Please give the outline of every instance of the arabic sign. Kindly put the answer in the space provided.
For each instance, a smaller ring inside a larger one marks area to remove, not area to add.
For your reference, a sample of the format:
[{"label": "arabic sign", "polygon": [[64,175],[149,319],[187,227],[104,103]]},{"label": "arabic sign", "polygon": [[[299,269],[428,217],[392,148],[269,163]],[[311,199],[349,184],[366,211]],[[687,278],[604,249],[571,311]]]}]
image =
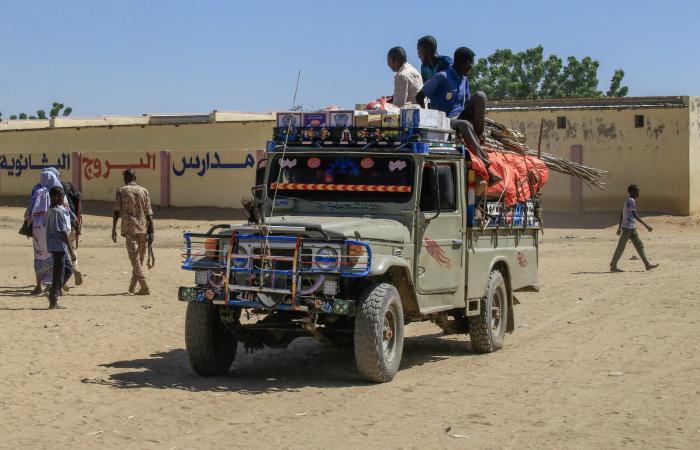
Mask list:
[{"label": "arabic sign", "polygon": [[183,175],[188,169],[195,170],[200,177],[205,175],[209,170],[218,169],[240,169],[251,168],[255,166],[255,159],[252,154],[248,153],[243,162],[231,163],[227,163],[221,162],[220,156],[218,152],[213,152],[213,158],[209,152],[201,156],[189,157],[183,156],[180,162],[173,162],[172,166],[173,174],[179,177]]},{"label": "arabic sign", "polygon": [[32,159],[32,155],[26,155],[20,154],[14,157],[10,157],[4,154],[0,154],[0,171],[4,171],[8,176],[15,177],[20,177],[24,171],[31,170],[35,170],[39,171],[46,168],[52,167],[61,170],[70,170],[70,154],[61,153],[58,158],[57,163],[51,164],[45,152],[43,153],[39,163]]},{"label": "arabic sign", "polygon": [[82,175],[85,180],[90,180],[100,178],[109,178],[112,169],[118,169],[122,170],[129,169],[148,169],[155,170],[156,168],[155,153],[148,153],[147,151],[145,163],[143,157],[140,158],[138,163],[115,164],[105,158],[104,163],[102,162],[101,158],[88,158],[87,156],[83,156],[81,161],[82,165]]}]

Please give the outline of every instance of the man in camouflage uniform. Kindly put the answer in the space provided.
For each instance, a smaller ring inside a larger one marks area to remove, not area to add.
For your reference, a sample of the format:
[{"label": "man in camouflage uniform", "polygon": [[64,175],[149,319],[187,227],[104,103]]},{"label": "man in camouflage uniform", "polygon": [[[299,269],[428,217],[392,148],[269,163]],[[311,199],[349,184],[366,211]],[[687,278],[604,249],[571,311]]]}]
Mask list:
[{"label": "man in camouflage uniform", "polygon": [[[113,218],[112,239],[116,244],[117,240],[116,225],[121,216],[121,234],[126,240],[126,249],[132,265],[132,276],[128,291],[140,295],[149,295],[150,293],[142,268],[146,253],[147,240],[152,243],[154,232],[150,195],[148,190],[136,184],[136,176],[134,170],[128,169],[123,172],[125,186],[119,188],[116,193]],[[135,292],[137,283],[141,284],[139,291]]]}]

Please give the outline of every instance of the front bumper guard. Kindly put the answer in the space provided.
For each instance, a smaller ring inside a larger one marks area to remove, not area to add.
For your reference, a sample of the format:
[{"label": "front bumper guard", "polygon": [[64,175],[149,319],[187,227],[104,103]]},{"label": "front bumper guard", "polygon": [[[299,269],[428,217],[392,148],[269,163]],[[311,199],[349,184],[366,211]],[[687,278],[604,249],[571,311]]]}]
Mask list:
[{"label": "front bumper guard", "polygon": [[223,291],[210,288],[198,287],[178,287],[178,300],[186,302],[199,302],[203,303],[207,302],[218,305],[265,310],[297,311],[318,314],[329,314],[351,316],[355,316],[355,304],[353,300],[335,298],[327,299],[304,297],[298,299],[297,304],[285,303],[278,304],[273,307],[267,307],[257,299],[257,295],[249,291],[233,291],[227,301]]}]

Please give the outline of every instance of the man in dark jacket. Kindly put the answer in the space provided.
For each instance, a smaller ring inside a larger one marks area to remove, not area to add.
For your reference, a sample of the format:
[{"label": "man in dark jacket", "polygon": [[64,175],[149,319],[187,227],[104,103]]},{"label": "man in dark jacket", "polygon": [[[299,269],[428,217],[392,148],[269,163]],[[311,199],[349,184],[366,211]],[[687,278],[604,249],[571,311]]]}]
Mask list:
[{"label": "man in dark jacket", "polygon": [[77,252],[79,244],[79,239],[81,232],[82,219],[81,212],[81,194],[74,186],[71,182],[62,182],[63,189],[70,208],[72,222],[72,226],[69,235],[69,244],[75,257],[72,262],[74,274],[73,274],[76,286],[81,285],[83,281],[81,272],[78,265],[78,261]]},{"label": "man in dark jacket", "polygon": [[448,56],[438,54],[437,49],[437,40],[432,36],[428,35],[419,39],[417,43],[417,50],[419,58],[422,62],[421,67],[421,76],[424,83],[431,79],[435,74],[448,69],[453,63],[452,59]]}]

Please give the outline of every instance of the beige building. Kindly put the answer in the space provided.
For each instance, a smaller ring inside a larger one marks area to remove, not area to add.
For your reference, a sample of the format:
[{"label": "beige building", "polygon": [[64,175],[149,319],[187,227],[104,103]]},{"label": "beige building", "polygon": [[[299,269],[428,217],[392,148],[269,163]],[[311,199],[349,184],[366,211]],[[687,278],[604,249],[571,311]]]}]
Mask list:
[{"label": "beige building", "polygon": [[545,208],[549,210],[576,211],[615,211],[620,209],[629,184],[635,183],[641,186],[640,210],[686,214],[700,212],[700,97],[630,97],[619,99],[611,99],[490,102],[488,116],[526,134],[529,147],[537,149],[541,129],[541,151],[559,155],[587,165],[607,170],[607,190],[590,189],[574,178],[553,172],[543,191]]},{"label": "beige building", "polygon": [[[254,178],[254,165],[272,134],[274,115],[216,112],[202,115],[154,115],[84,119],[69,118],[0,122],[0,196],[29,195],[42,167],[49,165],[58,167],[64,180],[70,179],[79,185],[86,199],[111,201],[121,183],[121,170],[135,168],[140,183],[151,190],[153,202],[165,206],[205,206],[240,207],[240,198],[249,194]],[[532,148],[536,150],[542,123],[541,150],[607,170],[607,190],[589,189],[577,179],[552,172],[544,192],[545,209],[552,211],[616,211],[620,209],[628,183],[638,183],[642,189],[641,210],[687,214],[700,212],[700,97],[643,97],[615,99],[490,102],[488,116],[525,133]]]},{"label": "beige building", "polygon": [[123,184],[121,173],[126,168],[135,169],[139,183],[149,189],[153,203],[164,206],[203,206],[240,207],[240,198],[250,194],[250,187],[254,181],[254,167],[260,151],[271,136],[275,117],[270,114],[227,113],[215,112],[203,115],[147,115],[139,117],[109,117],[89,119],[61,118],[46,120],[13,121],[0,123],[0,196],[30,195],[32,186],[38,182],[40,169],[49,165],[59,168],[62,180],[71,180],[80,188],[86,200],[113,201],[117,188]]}]

